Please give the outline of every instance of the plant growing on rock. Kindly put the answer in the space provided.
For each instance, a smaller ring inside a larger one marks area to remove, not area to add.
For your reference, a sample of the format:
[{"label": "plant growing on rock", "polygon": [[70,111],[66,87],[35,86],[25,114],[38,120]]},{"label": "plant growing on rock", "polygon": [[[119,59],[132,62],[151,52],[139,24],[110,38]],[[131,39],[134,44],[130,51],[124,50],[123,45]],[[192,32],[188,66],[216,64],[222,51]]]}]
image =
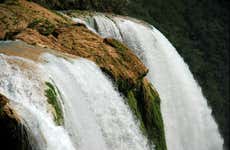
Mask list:
[{"label": "plant growing on rock", "polygon": [[57,125],[59,125],[63,124],[63,113],[61,107],[61,105],[58,101],[58,95],[56,91],[54,86],[49,82],[44,83],[46,84],[48,88],[45,91],[45,95],[47,98],[48,103],[53,107],[55,111],[54,112],[53,111],[54,119]]}]

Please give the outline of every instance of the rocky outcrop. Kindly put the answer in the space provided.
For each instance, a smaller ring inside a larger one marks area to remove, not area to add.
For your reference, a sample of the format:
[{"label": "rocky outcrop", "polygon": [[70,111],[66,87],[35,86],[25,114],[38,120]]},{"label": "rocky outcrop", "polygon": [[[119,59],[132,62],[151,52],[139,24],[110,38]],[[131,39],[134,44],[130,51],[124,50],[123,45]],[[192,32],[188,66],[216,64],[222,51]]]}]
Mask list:
[{"label": "rocky outcrop", "polygon": [[64,18],[56,13],[50,11],[42,7],[35,3],[29,2],[25,0],[11,1],[13,0],[6,0],[6,2],[4,3],[0,3],[0,40],[3,39],[11,39],[11,37],[19,33],[30,25],[37,20],[49,20],[50,23],[56,27],[60,25],[71,23],[68,19]]},{"label": "rocky outcrop", "polygon": [[[118,48],[107,42],[110,40],[105,40],[99,36],[95,34],[89,30],[83,25],[77,24],[70,21],[68,19],[51,12],[44,8],[38,5],[31,2],[20,0],[18,4],[11,5],[5,4],[0,4],[0,9],[1,15],[3,19],[0,19],[0,29],[3,29],[2,33],[5,33],[3,39],[19,39],[29,44],[42,46],[82,57],[92,60],[98,64],[101,68],[104,71],[113,77],[119,83],[123,80],[128,82],[128,86],[130,87],[137,83],[136,81],[146,75],[148,71],[144,65],[131,51],[127,49],[123,51],[118,50]],[[14,21],[10,18],[14,18],[16,24],[14,25]],[[8,26],[3,22],[7,22]]]},{"label": "rocky outcrop", "polygon": [[19,117],[15,111],[11,108],[9,104],[9,100],[4,96],[1,93],[0,96],[0,142],[1,148],[12,150],[29,150],[34,149],[30,143],[30,141],[28,137],[28,133],[26,128],[21,122]]},{"label": "rocky outcrop", "polygon": [[[85,25],[78,23],[77,24],[60,15],[49,11],[34,3],[20,0],[18,4],[9,5],[7,4],[0,4],[0,11],[2,18],[0,21],[0,32],[2,36],[1,39],[19,39],[29,44],[49,48],[64,53],[66,53],[85,58],[93,61],[100,67],[102,71],[109,75],[115,82],[119,90],[126,98],[128,103],[136,118],[140,120],[141,124],[140,129],[150,138],[148,139],[156,145],[156,150],[166,150],[166,145],[164,135],[164,131],[162,118],[160,110],[160,99],[157,93],[145,77],[148,72],[148,70],[140,60],[132,52],[132,51],[123,44],[116,40],[112,39],[104,39],[86,28]],[[14,18],[16,25],[15,25],[11,18]],[[8,22],[8,26],[3,22]]]},{"label": "rocky outcrop", "polygon": [[[69,25],[71,26],[57,28],[51,35],[47,36],[42,35],[38,31],[31,29],[26,29],[14,37],[15,39],[19,39],[24,41],[30,44],[39,45],[60,51],[89,59],[95,62],[100,66],[102,70],[109,74],[115,81],[119,83],[119,86],[126,86],[123,88],[130,88],[137,84],[137,81],[147,74],[148,70],[144,65],[128,48],[124,47],[124,50],[120,50],[116,47],[108,43],[108,40],[104,39],[97,35],[92,32],[83,26]],[[127,85],[123,85],[122,80],[126,81]],[[118,42],[120,45],[124,45]]]}]

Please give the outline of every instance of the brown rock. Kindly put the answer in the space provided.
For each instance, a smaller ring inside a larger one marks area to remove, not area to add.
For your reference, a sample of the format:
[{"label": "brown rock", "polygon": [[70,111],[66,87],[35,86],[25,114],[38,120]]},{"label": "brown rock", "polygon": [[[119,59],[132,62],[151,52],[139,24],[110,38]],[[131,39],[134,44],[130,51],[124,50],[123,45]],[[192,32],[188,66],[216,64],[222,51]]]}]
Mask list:
[{"label": "brown rock", "polygon": [[[26,42],[30,44],[39,45],[60,51],[66,53],[72,54],[78,56],[89,59],[93,61],[97,64],[106,72],[113,77],[116,81],[120,79],[127,81],[130,86],[134,85],[141,78],[147,74],[148,70],[144,65],[132,52],[132,51],[122,44],[120,42],[116,41],[117,46],[110,44],[115,41],[111,39],[104,39],[87,29],[83,26],[77,26],[71,25],[73,26],[63,27],[58,28],[53,32],[56,34],[48,36],[44,36],[40,34],[36,31],[31,29],[27,29],[18,34],[15,38]],[[120,46],[125,50],[119,50]]]},{"label": "brown rock", "polygon": [[9,105],[9,101],[6,97],[1,94],[0,95],[0,142],[1,148],[9,150],[30,150],[32,149],[32,145],[30,144],[29,133],[26,128],[21,122],[18,116],[15,112]]},{"label": "brown rock", "polygon": [[66,18],[62,17],[61,16],[46,9],[35,3],[26,1],[27,0],[18,0],[18,2],[14,4],[0,3],[0,39],[3,39],[4,34],[2,33],[12,33],[21,31],[28,27],[29,24],[36,20],[41,19],[46,19],[56,26],[59,25],[67,24],[72,23],[71,21]]},{"label": "brown rock", "polygon": [[3,39],[4,39],[5,35],[5,31],[4,31],[2,26],[0,24],[0,40]]},{"label": "brown rock", "polygon": [[[3,30],[6,34],[1,36],[5,36],[8,39],[19,39],[29,44],[36,45],[53,49],[63,52],[89,59],[93,61],[100,66],[102,70],[110,75],[113,79],[121,84],[126,88],[131,87],[137,83],[137,81],[147,74],[148,70],[140,60],[125,46],[117,41],[110,39],[104,39],[89,30],[82,24],[78,23],[74,23],[65,18],[42,7],[32,2],[25,1],[23,0],[19,0],[19,4],[12,5],[0,4],[0,25]],[[124,48],[125,50],[120,49]]]},{"label": "brown rock", "polygon": [[14,120],[14,122],[19,123],[20,123],[20,120],[18,116],[9,105],[9,103],[8,105],[9,101],[6,97],[1,94],[0,95],[0,117],[1,119],[6,118],[8,118]]}]

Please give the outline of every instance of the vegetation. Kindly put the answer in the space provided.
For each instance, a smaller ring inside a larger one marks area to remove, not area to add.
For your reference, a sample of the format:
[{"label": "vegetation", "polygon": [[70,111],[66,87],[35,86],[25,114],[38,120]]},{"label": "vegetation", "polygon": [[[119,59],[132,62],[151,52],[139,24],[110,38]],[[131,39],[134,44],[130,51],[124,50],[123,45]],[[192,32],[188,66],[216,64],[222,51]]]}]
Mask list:
[{"label": "vegetation", "polygon": [[0,0],[0,3],[4,3],[8,5],[15,5],[19,4],[18,1],[19,0]]},{"label": "vegetation", "polygon": [[[162,118],[160,106],[160,99],[158,94],[154,89],[150,83],[149,84],[148,80],[143,77],[140,77],[142,78],[138,80],[138,83],[134,85],[130,85],[129,81],[119,78],[116,81],[116,83],[120,92],[123,93],[127,100],[127,103],[138,121],[140,122],[140,130],[141,130],[143,134],[147,136],[151,144],[155,143],[154,144],[156,150],[167,150],[167,148],[165,138],[163,119]],[[108,71],[102,70],[106,73],[108,73]]]},{"label": "vegetation", "polygon": [[160,104],[160,100],[159,96],[152,86],[147,80],[143,80],[142,83],[141,88],[139,93],[138,91],[136,96],[139,99],[138,104],[139,107],[143,107],[140,109],[144,122],[145,126],[148,132],[147,132],[150,139],[152,140],[156,147],[154,148],[157,150],[166,150],[166,143],[165,138],[164,127],[161,113]]},{"label": "vegetation", "polygon": [[48,87],[45,91],[48,103],[51,104],[55,111],[53,112],[54,118],[55,121],[57,125],[62,125],[64,120],[63,117],[63,115],[60,103],[58,102],[57,95],[56,91],[54,87],[51,83],[47,82],[46,83],[47,87]]},{"label": "vegetation", "polygon": [[[229,13],[228,9],[230,2],[223,0],[204,0],[200,1],[196,0],[191,1],[181,0],[129,0],[128,4],[126,0],[113,0],[109,1],[103,0],[73,0],[69,1],[59,0],[29,0],[37,2],[47,7],[57,9],[91,9],[99,11],[106,11],[129,15],[146,21],[157,27],[172,43],[177,49],[180,54],[188,64],[193,74],[201,86],[204,94],[207,98],[209,104],[212,108],[214,117],[219,125],[219,129],[225,140],[225,145],[229,147],[229,101]],[[140,68],[134,69],[128,59],[134,60],[127,51],[123,51],[119,47],[116,42],[112,41],[109,45],[117,49],[119,58],[114,57],[111,59],[108,48],[115,53],[111,47],[107,47],[108,43],[104,41],[107,45],[103,43],[90,47],[90,42],[96,41],[99,37],[86,38],[80,35],[92,36],[86,29],[74,27],[59,32],[60,36],[67,39],[57,41],[63,45],[69,42],[72,50],[67,52],[86,58],[89,58],[93,60],[106,72],[111,75],[118,85],[119,89],[128,98],[128,102],[131,108],[138,117],[141,118],[146,130],[159,130],[161,136],[163,132],[160,119],[162,117],[156,112],[160,112],[159,102],[156,95],[143,94],[143,88],[134,85],[133,78],[136,82],[138,76],[144,76],[147,72],[141,74]],[[34,18],[43,15],[39,10],[32,12],[24,7],[11,7],[14,9],[4,9],[17,16],[16,21],[26,20],[26,22],[32,22],[29,26],[34,29],[38,30],[42,34],[49,35],[52,31],[52,27],[45,21],[40,22]],[[16,27],[12,18],[3,16],[1,25],[5,28],[21,27],[20,23]],[[48,86],[50,90],[46,94],[48,98],[53,99],[49,101],[54,104],[55,112],[58,107],[57,98],[52,89]],[[57,19],[64,23],[66,21],[59,15],[54,18],[47,19],[53,23],[57,23]],[[151,121],[154,117],[161,124],[155,124]],[[58,44],[53,41],[53,48],[58,49]],[[153,100],[143,102],[143,96]],[[44,26],[50,28],[47,32],[42,29]],[[78,38],[87,40],[76,40],[71,43],[72,39]],[[148,104],[147,107],[141,108],[142,104]],[[3,9],[9,7],[1,4]],[[4,22],[10,22],[11,19],[12,23],[8,25]],[[138,90],[143,95],[137,95]],[[66,51],[71,49],[66,46]],[[155,138],[160,138],[164,136],[154,137]],[[1,0],[0,2],[5,2],[6,0]],[[45,14],[49,12],[43,10]],[[143,117],[148,115],[152,117]],[[8,0],[10,4],[12,0]],[[71,38],[67,38],[68,34]],[[148,136],[153,138],[151,134]],[[25,13],[25,10],[30,13]],[[6,16],[10,13],[5,13]],[[124,78],[129,75],[129,78]],[[151,126],[146,125],[151,123]],[[87,44],[89,47],[85,47]],[[59,48],[64,49],[65,47]]]},{"label": "vegetation", "polygon": [[56,9],[62,9],[67,10],[74,9],[87,10],[91,9],[98,11],[110,12],[114,12],[119,13],[124,12],[125,9],[128,4],[128,0],[90,0],[67,0],[69,1],[63,0],[30,0],[38,3],[49,8]]},{"label": "vegetation", "polygon": [[165,150],[167,149],[165,139],[164,128],[160,107],[160,100],[159,96],[152,86],[146,79],[142,79],[140,82],[139,86],[129,90],[128,91],[126,95],[127,99],[127,101],[132,111],[140,122],[140,128],[144,135],[147,135],[150,141],[150,143],[154,143],[155,147],[156,150]]},{"label": "vegetation", "polygon": [[28,26],[30,28],[35,29],[41,34],[46,36],[49,35],[54,32],[55,28],[55,25],[51,23],[51,22],[46,19],[41,18],[37,18],[33,20]]},{"label": "vegetation", "polygon": [[107,38],[103,41],[106,43],[110,45],[115,48],[121,52],[122,52],[128,49],[129,48],[125,47],[125,45],[118,41],[119,40]]},{"label": "vegetation", "polygon": [[127,102],[131,110],[135,116],[138,121],[140,121],[140,129],[144,135],[147,135],[147,132],[143,121],[142,118],[140,111],[138,107],[137,100],[135,97],[134,93],[131,89],[127,94]]}]

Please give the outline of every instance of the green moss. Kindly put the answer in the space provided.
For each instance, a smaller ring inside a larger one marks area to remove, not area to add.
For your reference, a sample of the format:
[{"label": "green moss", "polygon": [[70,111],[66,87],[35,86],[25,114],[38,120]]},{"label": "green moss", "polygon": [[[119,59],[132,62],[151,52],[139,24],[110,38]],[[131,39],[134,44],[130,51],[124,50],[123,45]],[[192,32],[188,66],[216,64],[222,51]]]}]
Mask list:
[{"label": "green moss", "polygon": [[41,18],[37,19],[37,18],[33,20],[28,26],[29,28],[33,28],[38,24],[40,23],[42,19]]},{"label": "green moss", "polygon": [[40,18],[36,19],[35,19],[27,26],[30,28],[35,29],[41,34],[46,36],[49,35],[54,32],[55,28],[55,25],[54,25],[46,19]]},{"label": "green moss", "polygon": [[108,44],[113,47],[122,52],[126,51],[128,49],[125,45],[124,47],[124,43],[123,45],[122,43],[115,39],[106,38],[105,40],[104,38],[104,42]]},{"label": "green moss", "polygon": [[48,88],[45,91],[45,95],[47,98],[48,103],[51,104],[55,111],[53,114],[54,115],[54,119],[57,125],[59,125],[63,124],[63,115],[60,104],[58,101],[57,97],[57,93],[54,87],[51,83],[47,82],[44,84],[46,84]]},{"label": "green moss", "polygon": [[160,99],[157,93],[149,82],[143,80],[138,87],[134,90],[132,90],[134,96],[136,100],[137,106],[139,108],[135,109],[138,110],[145,128],[147,135],[149,139],[150,143],[154,144],[156,150],[167,150],[165,138],[163,121],[160,108]]},{"label": "green moss", "polygon": [[145,104],[143,105],[145,106],[142,110],[145,115],[145,119],[144,120],[148,133],[149,138],[151,139],[156,146],[155,150],[165,150],[167,149],[166,146],[164,130],[163,122],[161,113],[160,104],[160,99],[157,93],[153,89],[150,83],[149,85],[142,85],[142,92],[143,96],[142,97],[144,101]]},{"label": "green moss", "polygon": [[143,79],[139,81],[139,83],[132,87],[131,88],[127,81],[120,79],[117,83],[120,92],[121,92],[125,95],[127,99],[127,103],[135,116],[139,121],[140,123],[140,128],[143,134],[147,136],[151,144],[154,144],[156,150],[167,150],[165,138],[163,121],[161,113],[160,104],[160,99],[158,94],[147,80]]},{"label": "green moss", "polygon": [[120,92],[121,92],[125,95],[127,95],[128,91],[132,89],[133,85],[130,84],[130,82],[124,79],[120,78],[119,77],[116,81],[116,83]]},{"label": "green moss", "polygon": [[107,68],[101,68],[103,72],[107,73],[110,76],[114,79],[119,91],[126,97],[126,102],[129,106],[131,110],[136,118],[140,123],[140,129],[144,135],[148,137],[150,143],[155,145],[155,149],[158,150],[165,150],[167,149],[166,145],[163,122],[160,107],[160,100],[159,96],[152,86],[147,80],[143,78],[144,76],[145,75],[141,76],[142,78],[135,81],[135,82],[129,79],[126,79],[115,75],[110,72],[112,71],[105,69]]},{"label": "green moss", "polygon": [[144,135],[147,135],[147,133],[144,123],[142,119],[142,117],[139,110],[138,106],[137,101],[133,92],[133,91],[130,90],[127,95],[127,101],[129,106],[131,110],[134,114],[137,120],[139,120],[140,124],[140,129]]}]

